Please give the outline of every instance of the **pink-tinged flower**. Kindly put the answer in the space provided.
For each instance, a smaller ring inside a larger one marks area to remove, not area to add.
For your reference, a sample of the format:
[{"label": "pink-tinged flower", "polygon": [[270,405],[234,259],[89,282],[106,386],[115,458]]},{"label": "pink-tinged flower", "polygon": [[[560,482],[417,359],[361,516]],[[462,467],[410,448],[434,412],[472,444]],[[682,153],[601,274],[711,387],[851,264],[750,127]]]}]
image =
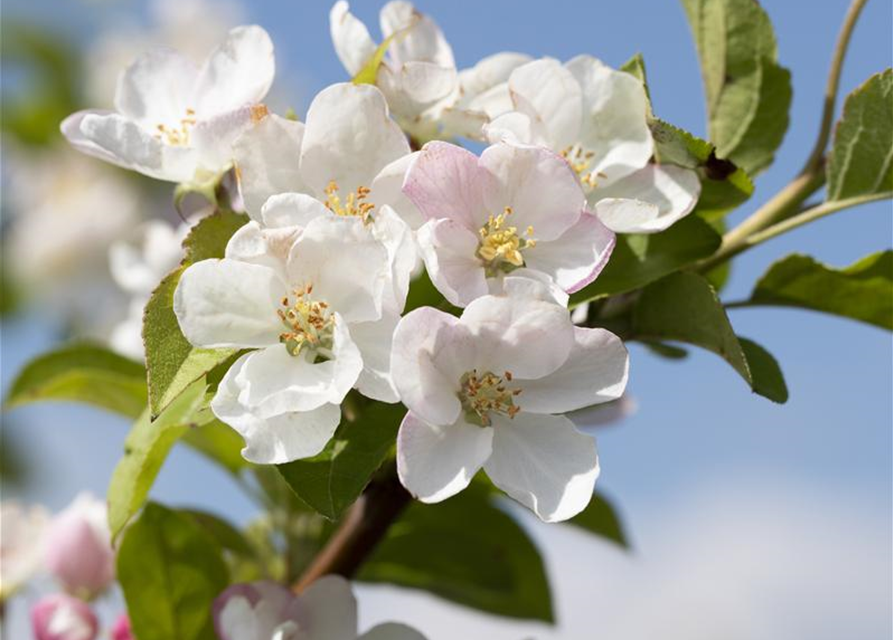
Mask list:
[{"label": "pink-tinged flower", "polygon": [[53,594],[43,598],[34,605],[31,610],[32,627],[36,640],[94,640],[98,635],[98,619],[88,604],[76,598],[63,594]]},{"label": "pink-tinged flower", "polygon": [[482,296],[467,306],[459,318],[425,306],[403,317],[393,337],[392,370],[401,398],[409,410],[400,428],[397,443],[397,469],[403,485],[422,502],[437,503],[463,490],[482,467],[497,486],[548,523],[573,517],[588,505],[600,469],[594,439],[579,432],[570,419],[560,414],[621,397],[628,378],[628,354],[620,339],[607,330],[574,327],[565,308],[557,302],[543,283],[508,275],[502,296]]},{"label": "pink-tinged flower", "polygon": [[463,307],[479,297],[498,290],[505,275],[519,269],[547,276],[562,289],[572,294],[595,279],[607,262],[615,242],[614,234],[586,209],[585,195],[575,175],[563,158],[547,149],[501,143],[488,147],[479,158],[469,151],[445,142],[431,142],[423,148],[408,171],[403,190],[428,221],[418,230],[418,242],[430,277],[440,292],[453,304]]},{"label": "pink-tinged flower", "polygon": [[110,534],[107,522],[107,508],[105,502],[85,493],[78,496],[71,505],[54,517],[48,528],[44,543],[46,568],[71,592],[89,598],[99,594],[115,579],[115,555],[111,545]]},{"label": "pink-tinged flower", "polygon": [[0,602],[11,595],[27,582],[39,567],[41,556],[42,542],[50,516],[42,506],[25,507],[14,501],[4,501],[0,507],[0,528],[2,532],[0,539]]},{"label": "pink-tinged flower", "polygon": [[159,49],[146,53],[129,66],[119,78],[115,100],[115,110],[84,110],[71,115],[61,125],[62,132],[74,147],[84,153],[157,179],[178,182],[203,182],[214,178],[231,166],[231,145],[236,136],[267,111],[260,103],[269,89],[275,72],[273,46],[267,33],[259,26],[241,26],[230,31],[225,41],[198,68],[188,57],[169,49]]},{"label": "pink-tinged flower", "polygon": [[126,613],[121,613],[111,628],[111,640],[136,640],[132,632],[130,620]]},{"label": "pink-tinged flower", "polygon": [[216,600],[214,606],[214,618],[216,631],[220,640],[425,640],[420,633],[404,625],[393,623],[380,624],[358,638],[357,623],[357,604],[348,581],[338,576],[326,576],[316,581],[299,596],[292,593],[282,585],[267,581],[233,585],[223,592]]}]

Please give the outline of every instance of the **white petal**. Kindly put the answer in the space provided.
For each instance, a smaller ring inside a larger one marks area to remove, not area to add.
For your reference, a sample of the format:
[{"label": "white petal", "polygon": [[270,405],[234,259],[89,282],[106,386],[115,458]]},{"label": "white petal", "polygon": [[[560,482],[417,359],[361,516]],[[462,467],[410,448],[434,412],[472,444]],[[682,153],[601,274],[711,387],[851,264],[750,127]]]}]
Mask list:
[{"label": "white petal", "polygon": [[[383,7],[380,13],[380,27],[384,38],[396,35],[388,51],[395,65],[404,64],[410,61],[425,61],[435,63],[445,67],[455,67],[452,51],[441,30],[430,17],[416,10],[411,3],[403,0],[392,0]],[[404,29],[404,33],[397,33]]]},{"label": "white petal", "polygon": [[528,507],[544,522],[553,522],[567,520],[582,511],[589,503],[600,470],[594,439],[579,432],[570,420],[562,416],[539,415],[520,412],[512,420],[499,415],[494,417],[493,453],[484,466],[486,473],[495,484],[516,500]]},{"label": "white petal", "polygon": [[477,348],[477,368],[482,371],[491,371],[498,374],[508,371],[517,378],[537,379],[554,372],[566,361],[574,343],[573,327],[567,310],[554,303],[508,295],[504,296],[485,296],[474,301],[463,312],[460,322],[479,338]]},{"label": "white petal", "polygon": [[417,230],[425,221],[418,209],[408,197],[404,194],[402,189],[408,170],[417,157],[419,152],[414,152],[399,158],[382,169],[372,182],[370,194],[367,201],[374,203],[380,208],[386,205],[390,206],[413,230]]},{"label": "white petal", "polygon": [[233,260],[266,266],[274,270],[283,281],[287,280],[286,266],[289,253],[300,231],[297,227],[283,228],[271,228],[261,227],[256,221],[251,221],[236,231],[227,243],[225,257]]},{"label": "white petal", "polygon": [[354,76],[358,74],[375,53],[377,48],[368,31],[367,27],[350,12],[348,2],[340,0],[333,5],[330,14],[330,31],[336,54],[350,75]]},{"label": "white petal", "polygon": [[315,97],[308,111],[300,161],[301,174],[320,198],[330,182],[335,180],[343,198],[361,186],[370,187],[372,181],[385,166],[410,152],[409,145],[398,125],[389,118],[387,104],[381,92],[374,86],[343,83],[330,86]]},{"label": "white petal", "polygon": [[359,637],[358,640],[426,640],[425,636],[418,631],[404,624],[390,622],[377,625]]},{"label": "white petal", "polygon": [[569,297],[567,293],[557,285],[553,279],[542,272],[524,268],[520,268],[513,271],[499,282],[501,286],[495,291],[490,291],[495,295],[504,294],[506,295],[553,302],[563,307],[567,307]]},{"label": "white petal", "polygon": [[198,158],[199,168],[213,175],[217,174],[228,169],[234,161],[233,145],[242,134],[267,117],[266,106],[251,105],[220,113],[199,121],[192,129],[190,136],[190,146],[195,149]]},{"label": "white petal", "polygon": [[492,449],[493,429],[465,423],[461,418],[452,425],[436,426],[422,420],[410,412],[403,420],[397,439],[397,465],[399,477],[404,487],[422,502],[431,503],[439,502],[458,493],[468,486],[474,476],[491,454]]},{"label": "white petal", "polygon": [[495,215],[502,212],[506,206],[513,209],[508,223],[516,227],[523,233],[532,226],[532,236],[539,241],[555,240],[577,222],[585,205],[585,195],[574,173],[562,157],[544,148],[499,143],[488,148],[481,155],[481,163],[496,180],[497,186],[491,191],[485,191],[484,196],[488,211]]},{"label": "white petal", "polygon": [[590,196],[596,202],[595,209],[601,221],[617,233],[654,233],[664,230],[693,210],[700,195],[701,186],[697,173],[689,169],[668,165],[649,164],[644,168],[604,188],[597,188]]},{"label": "white petal", "polygon": [[275,73],[275,63],[272,40],[264,29],[255,25],[236,27],[229,32],[225,41],[209,56],[199,73],[194,93],[195,109],[204,118],[233,110],[262,101],[271,86]]},{"label": "white petal", "polygon": [[530,268],[547,274],[554,279],[559,286],[569,293],[578,291],[594,280],[606,265],[615,245],[616,240],[613,232],[594,215],[584,212],[577,223],[568,229],[562,236],[551,242],[540,242],[534,247],[525,251],[525,263]]},{"label": "white petal", "polygon": [[516,144],[529,144],[543,146],[548,146],[548,133],[543,122],[532,119],[526,114],[516,111],[510,111],[495,118],[483,127],[483,132],[486,139],[492,143],[505,142]]},{"label": "white petal", "polygon": [[446,328],[455,326],[458,322],[453,316],[429,307],[422,307],[409,313],[401,319],[394,333],[391,361],[391,374],[402,401],[409,409],[427,421],[435,424],[448,425],[454,423],[460,414],[461,406],[456,394],[459,380],[448,379],[433,366],[432,352],[437,345],[439,333]]},{"label": "white petal", "polygon": [[268,198],[276,194],[291,192],[305,193],[309,191],[301,177],[299,169],[300,149],[304,134],[304,124],[274,115],[269,115],[237,138],[233,146],[233,155],[238,171],[241,190],[248,214],[259,221],[261,208]]},{"label": "white petal", "polygon": [[[512,52],[501,52],[481,59],[475,66],[460,72],[459,77],[463,95],[463,99],[467,100],[481,95],[495,87],[506,82],[515,69],[531,61],[530,55]],[[504,89],[508,91],[507,84]]]},{"label": "white petal", "polygon": [[395,330],[400,318],[400,314],[389,310],[384,312],[382,318],[377,321],[359,323],[351,325],[350,330],[351,337],[359,349],[363,359],[363,370],[357,381],[357,388],[364,396],[384,402],[393,403],[400,399],[392,382],[390,371],[391,349]]},{"label": "white petal", "polygon": [[628,352],[620,339],[608,330],[574,327],[575,345],[565,363],[551,375],[535,380],[519,382],[523,392],[516,397],[515,402],[524,411],[536,413],[563,413],[614,400],[622,395],[627,384],[629,363]]},{"label": "white petal", "polygon": [[189,97],[195,84],[198,72],[194,63],[179,52],[169,49],[155,49],[140,56],[118,78],[115,100],[116,110],[127,118],[145,123],[152,128],[159,124],[178,127],[181,120],[187,117],[186,109],[196,107],[189,104]]},{"label": "white petal", "polygon": [[408,104],[402,109],[395,108],[401,115],[412,116],[416,115],[452,94],[456,89],[458,80],[456,71],[454,67],[445,67],[434,63],[419,61],[411,61],[403,64],[398,71],[392,72],[390,88],[385,83],[390,72],[389,68],[383,68],[381,75],[382,90],[387,96],[396,91],[401,92]]},{"label": "white petal", "polygon": [[337,311],[350,323],[380,319],[385,286],[390,286],[390,264],[386,247],[376,239],[359,218],[329,215],[312,220],[292,248],[288,266],[290,281],[297,286],[312,284],[314,298],[326,302],[332,310]]},{"label": "white petal", "polygon": [[340,576],[328,575],[315,580],[299,597],[298,607],[303,613],[300,631],[306,632],[306,636],[302,633],[300,637],[316,640],[351,640],[357,636],[357,604],[349,582]]},{"label": "white petal", "polygon": [[529,116],[532,120],[542,122],[548,132],[547,146],[554,150],[559,151],[577,142],[579,138],[583,105],[581,87],[570,72],[556,60],[549,58],[544,58],[521,66],[514,70],[509,78],[509,89],[517,110]]},{"label": "white petal", "polygon": [[600,184],[607,184],[623,177],[645,166],[653,153],[653,142],[647,122],[647,97],[642,83],[632,75],[612,69],[591,56],[575,57],[565,65],[583,88],[583,125],[578,140],[588,152],[594,153],[593,173]]},{"label": "white petal", "polygon": [[385,289],[384,304],[397,313],[402,312],[405,305],[411,278],[419,259],[415,239],[409,225],[395,213],[391,207],[385,206],[379,208],[375,214],[374,222],[370,228],[374,236],[386,247],[391,271],[390,276],[390,286]]},{"label": "white petal", "polygon": [[218,260],[201,261],[188,267],[182,274],[174,294],[173,307],[183,333],[193,346],[209,348],[236,347],[261,347],[277,343],[283,326],[276,313],[280,299],[287,291],[286,285],[271,268],[226,259]]},{"label": "white petal", "polygon": [[484,269],[479,259],[475,256],[479,243],[478,237],[462,225],[452,220],[444,219],[429,221],[419,229],[417,236],[420,251],[433,284],[448,301],[457,306],[462,307],[488,292]]},{"label": "white petal", "polygon": [[317,218],[330,215],[330,211],[318,199],[303,193],[281,193],[270,197],[260,210],[260,218],[265,226],[273,228],[305,227],[313,220]]},{"label": "white petal", "polygon": [[637,403],[629,394],[625,394],[618,399],[601,404],[587,407],[565,414],[578,428],[585,432],[592,433],[599,428],[615,424],[634,414],[637,410]]}]

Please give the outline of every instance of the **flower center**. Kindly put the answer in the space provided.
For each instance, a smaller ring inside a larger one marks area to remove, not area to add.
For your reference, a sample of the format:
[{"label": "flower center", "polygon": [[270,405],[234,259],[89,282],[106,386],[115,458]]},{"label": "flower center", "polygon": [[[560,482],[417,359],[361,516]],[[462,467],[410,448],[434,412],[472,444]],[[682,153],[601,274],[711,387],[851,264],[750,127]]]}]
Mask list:
[{"label": "flower center", "polygon": [[589,189],[594,189],[597,185],[596,175],[590,170],[595,155],[592,151],[586,152],[579,142],[566,148],[559,153],[568,163],[571,168],[578,176],[582,184]]},{"label": "flower center", "polygon": [[325,189],[326,199],[323,204],[335,214],[341,216],[355,216],[361,218],[364,223],[372,222],[372,213],[375,208],[375,204],[365,201],[371,190],[367,187],[359,186],[356,191],[349,193],[343,202],[339,194],[339,185],[334,181],[330,181]]},{"label": "flower center", "polygon": [[328,304],[311,299],[312,285],[308,285],[302,289],[294,289],[291,296],[284,296],[281,301],[282,309],[277,309],[277,314],[287,329],[278,338],[292,356],[298,356],[304,350],[310,350],[318,356],[329,359],[332,355],[335,318],[328,309]]},{"label": "flower center", "polygon": [[522,392],[520,388],[510,389],[505,384],[512,381],[512,374],[507,370],[502,377],[488,371],[479,375],[476,369],[464,374],[460,380],[460,386],[459,397],[466,421],[483,427],[491,425],[490,412],[502,413],[512,419],[521,409],[514,405],[513,398]]},{"label": "flower center", "polygon": [[176,128],[166,126],[165,124],[158,124],[157,127],[158,132],[155,137],[159,139],[163,138],[168,145],[175,146],[189,146],[190,130],[196,123],[195,113],[194,109],[186,108],[186,117],[180,119],[180,126]]},{"label": "flower center", "polygon": [[534,247],[537,241],[531,237],[534,231],[532,226],[528,226],[525,239],[519,236],[517,228],[506,224],[507,219],[512,213],[512,207],[505,207],[504,212],[496,216],[490,215],[486,224],[480,228],[479,233],[481,240],[476,254],[484,261],[488,276],[495,276],[501,271],[506,273],[524,265],[522,250]]}]

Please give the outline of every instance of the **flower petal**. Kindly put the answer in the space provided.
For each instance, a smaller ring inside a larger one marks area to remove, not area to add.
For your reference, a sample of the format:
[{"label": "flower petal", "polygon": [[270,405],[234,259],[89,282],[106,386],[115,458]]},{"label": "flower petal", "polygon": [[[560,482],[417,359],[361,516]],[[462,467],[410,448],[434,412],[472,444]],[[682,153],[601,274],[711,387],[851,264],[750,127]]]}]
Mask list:
[{"label": "flower petal", "polygon": [[356,76],[364,67],[376,52],[377,47],[372,39],[366,26],[349,11],[349,3],[344,0],[340,0],[333,5],[329,15],[331,36],[337,56],[351,76]]},{"label": "flower petal", "polygon": [[391,273],[389,278],[391,286],[385,288],[384,304],[394,311],[400,313],[404,308],[412,274],[415,270],[419,260],[415,239],[409,225],[395,213],[391,206],[382,206],[377,211],[371,229],[373,234],[387,249]]},{"label": "flower petal", "polygon": [[617,233],[654,233],[664,230],[693,210],[699,198],[701,187],[697,172],[682,167],[650,164],[644,168],[606,187],[596,189],[591,195],[597,214],[604,224]]},{"label": "flower petal", "polygon": [[300,624],[301,637],[316,640],[344,640],[356,638],[357,633],[357,604],[349,582],[340,576],[334,575],[327,575],[316,580],[301,593],[295,607],[301,611]]},{"label": "flower petal", "polygon": [[594,439],[578,431],[570,420],[562,416],[528,414],[521,412],[511,419],[498,415],[494,417],[493,453],[483,467],[493,483],[517,501],[531,509],[544,522],[556,522],[566,520],[581,512],[589,503],[600,470]]},{"label": "flower petal", "polygon": [[199,72],[194,91],[193,106],[202,118],[235,110],[241,107],[258,103],[265,97],[273,81],[275,73],[275,61],[272,41],[264,29],[256,25],[236,27],[229,32],[225,41],[211,53]]},{"label": "flower petal", "polygon": [[425,221],[415,204],[403,193],[402,189],[408,170],[417,157],[419,152],[414,152],[403,156],[385,166],[373,180],[368,201],[373,202],[380,208],[386,205],[391,207],[413,230],[417,230]]},{"label": "flower petal", "polygon": [[553,58],[543,58],[521,66],[514,70],[508,80],[509,88],[516,109],[533,120],[544,124],[547,135],[547,140],[529,142],[543,144],[554,150],[559,151],[579,141],[583,105],[581,87],[572,74]]},{"label": "flower petal", "polygon": [[180,120],[187,117],[186,108],[195,108],[195,104],[189,104],[189,98],[196,81],[198,70],[192,61],[175,50],[160,48],[145,53],[138,58],[119,75],[115,97],[115,107],[118,112],[129,119],[143,123],[152,128],[159,124],[179,128]]},{"label": "flower petal", "polygon": [[331,212],[317,199],[304,193],[281,193],[272,196],[264,203],[260,210],[260,217],[264,225],[269,228],[305,227],[313,220],[320,217],[329,216]]},{"label": "flower petal", "polygon": [[406,489],[422,502],[431,503],[439,502],[458,493],[468,486],[474,476],[491,454],[494,429],[468,424],[461,418],[452,425],[438,426],[428,423],[409,412],[402,422],[397,439],[397,468],[401,482]]},{"label": "flower petal", "polygon": [[211,259],[193,264],[184,271],[174,293],[173,308],[183,333],[193,346],[208,348],[236,347],[240,348],[261,347],[278,343],[282,325],[276,313],[280,299],[287,291],[285,283],[268,267],[226,259],[221,260]]},{"label": "flower petal", "polygon": [[299,234],[300,230],[296,227],[286,228],[271,228],[263,227],[253,220],[238,229],[228,241],[225,252],[225,258],[242,262],[266,266],[274,270],[284,283],[287,279],[286,266],[289,253],[291,248]]},{"label": "flower petal", "polygon": [[308,111],[300,161],[302,175],[318,197],[322,197],[331,180],[337,183],[342,199],[362,186],[369,188],[372,181],[385,166],[410,152],[409,144],[399,126],[389,118],[387,103],[380,90],[371,85],[355,85],[351,83],[340,83],[326,88],[315,97]]},{"label": "flower petal", "polygon": [[358,640],[426,640],[425,636],[418,631],[406,625],[399,623],[390,622],[377,625],[359,637]]},{"label": "flower petal", "polygon": [[395,65],[404,64],[411,61],[424,61],[434,63],[444,67],[455,67],[453,52],[441,30],[431,18],[415,9],[411,3],[403,0],[391,0],[380,10],[380,27],[384,38],[396,35],[388,50],[388,54]]},{"label": "flower petal", "polygon": [[594,280],[606,265],[615,245],[616,239],[613,232],[594,215],[584,212],[576,223],[557,239],[550,242],[538,242],[536,246],[525,251],[525,263],[530,268],[547,274],[554,279],[559,286],[569,293],[576,292]]},{"label": "flower petal", "polygon": [[523,411],[535,413],[563,413],[614,400],[623,395],[628,379],[629,359],[627,350],[619,338],[608,330],[574,327],[575,345],[565,363],[551,374],[540,379],[520,382],[519,386],[524,390],[516,397],[515,402]]},{"label": "flower petal", "polygon": [[200,169],[214,175],[226,170],[232,165],[234,159],[233,146],[235,141],[255,124],[266,118],[267,114],[266,107],[254,105],[248,105],[226,112],[222,112],[201,120],[192,128],[190,136],[190,146],[195,149]]},{"label": "flower petal", "polygon": [[387,310],[378,321],[351,324],[350,333],[362,356],[363,369],[357,381],[357,389],[366,397],[389,403],[397,402],[399,398],[391,378],[390,369],[391,349],[395,330],[400,318],[399,313]]},{"label": "flower petal", "polygon": [[487,282],[481,261],[475,256],[479,243],[478,237],[462,225],[450,219],[430,220],[419,229],[417,236],[420,251],[426,266],[427,272],[438,291],[454,305],[462,307],[488,292]]}]

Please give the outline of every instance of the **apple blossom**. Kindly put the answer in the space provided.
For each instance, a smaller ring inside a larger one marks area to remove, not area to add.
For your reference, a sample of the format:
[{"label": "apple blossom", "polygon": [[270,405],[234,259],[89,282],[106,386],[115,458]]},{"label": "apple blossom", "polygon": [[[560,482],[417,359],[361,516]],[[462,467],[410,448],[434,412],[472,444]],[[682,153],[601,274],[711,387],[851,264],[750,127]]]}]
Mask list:
[{"label": "apple blossom", "polygon": [[367,233],[361,218],[319,214],[324,205],[309,197],[295,199],[300,213],[306,214],[307,225],[266,230],[251,222],[230,239],[224,259],[201,261],[186,268],[175,291],[173,304],[182,332],[193,346],[210,348],[229,347],[254,350],[240,357],[225,375],[210,406],[217,417],[240,433],[246,441],[243,457],[259,463],[281,463],[318,454],[332,436],[340,420],[340,403],[353,386],[368,397],[388,402],[398,401],[389,376],[389,344],[400,313],[384,304],[385,292],[392,284],[386,247]]},{"label": "apple blossom", "polygon": [[81,600],[65,594],[53,594],[44,597],[34,604],[31,610],[31,619],[35,640],[93,640],[98,637],[98,620],[90,606]]},{"label": "apple blossom", "polygon": [[259,26],[241,26],[230,31],[225,41],[211,53],[200,68],[185,56],[173,50],[157,49],[141,56],[123,72],[119,79],[115,99],[116,111],[92,110],[80,111],[68,117],[61,125],[62,132],[76,149],[87,154],[157,179],[186,183],[207,183],[230,167],[232,141],[254,121],[267,112],[261,102],[271,85],[275,70],[273,46],[267,33]]},{"label": "apple blossom", "polygon": [[624,391],[628,373],[628,353],[618,337],[606,330],[574,327],[567,311],[541,282],[508,275],[502,296],[485,295],[470,303],[459,318],[426,306],[411,312],[400,321],[393,339],[392,372],[403,402],[409,410],[400,427],[397,443],[397,469],[402,484],[422,502],[439,502],[463,490],[482,466],[495,485],[548,522],[567,520],[587,506],[600,468],[593,438],[583,434],[562,413],[617,399]]},{"label": "apple blossom", "polygon": [[513,108],[484,126],[491,141],[505,140],[545,146],[561,154],[577,174],[588,195],[588,201],[603,222],[617,233],[651,233],[665,229],[693,210],[700,193],[700,182],[695,171],[672,165],[649,164],[654,145],[648,124],[648,102],[643,84],[632,75],[612,69],[591,56],[581,55],[563,65],[552,58],[543,58],[518,67],[509,75],[508,88]]},{"label": "apple blossom", "polygon": [[88,598],[96,596],[113,582],[115,575],[115,557],[107,521],[107,508],[105,502],[83,492],[64,510],[53,518],[47,529],[44,541],[44,560],[46,567],[63,585],[70,592]]},{"label": "apple blossom", "polygon": [[390,623],[381,624],[358,637],[357,604],[349,583],[339,576],[330,575],[318,579],[299,595],[295,595],[282,585],[267,581],[232,585],[216,599],[214,606],[215,627],[220,640],[425,640],[422,634],[402,624]]},{"label": "apple blossom", "polygon": [[[387,44],[386,53],[377,71],[376,84],[383,92],[395,116],[405,130],[420,139],[428,139],[437,133],[437,120],[443,108],[454,101],[458,90],[458,79],[453,53],[442,32],[432,19],[416,10],[410,2],[391,0],[380,11],[380,23],[382,36]],[[349,11],[349,4],[343,0],[338,0],[330,11],[330,26],[332,39],[337,55],[351,76],[356,76],[376,54],[377,46],[372,39],[366,26]]]},{"label": "apple blossom", "polygon": [[469,151],[448,143],[436,141],[426,144],[409,169],[402,189],[428,220],[418,231],[417,238],[429,276],[440,292],[454,305],[463,306],[492,290],[498,290],[502,277],[521,267],[548,276],[567,292],[577,291],[595,278],[607,262],[615,242],[614,234],[586,209],[585,196],[575,175],[563,158],[543,148],[500,143],[487,148],[479,158]]},{"label": "apple blossom", "polygon": [[49,513],[41,506],[25,507],[16,501],[4,501],[0,506],[0,528],[2,532],[0,539],[0,603],[14,593],[30,579],[40,565],[43,538],[49,518]]},{"label": "apple blossom", "polygon": [[[387,248],[392,270],[393,292],[388,294],[390,306],[402,311],[412,272],[417,262],[415,245],[409,225],[416,228],[422,221],[414,206],[401,192],[405,172],[412,158],[406,137],[389,115],[387,104],[381,92],[373,86],[341,83],[326,88],[315,97],[310,106],[305,124],[270,115],[245,132],[236,142],[234,149],[242,193],[247,211],[253,219],[268,228],[281,228],[306,223],[308,214],[357,217],[371,236],[382,241]],[[324,206],[305,206],[313,198]]]}]

